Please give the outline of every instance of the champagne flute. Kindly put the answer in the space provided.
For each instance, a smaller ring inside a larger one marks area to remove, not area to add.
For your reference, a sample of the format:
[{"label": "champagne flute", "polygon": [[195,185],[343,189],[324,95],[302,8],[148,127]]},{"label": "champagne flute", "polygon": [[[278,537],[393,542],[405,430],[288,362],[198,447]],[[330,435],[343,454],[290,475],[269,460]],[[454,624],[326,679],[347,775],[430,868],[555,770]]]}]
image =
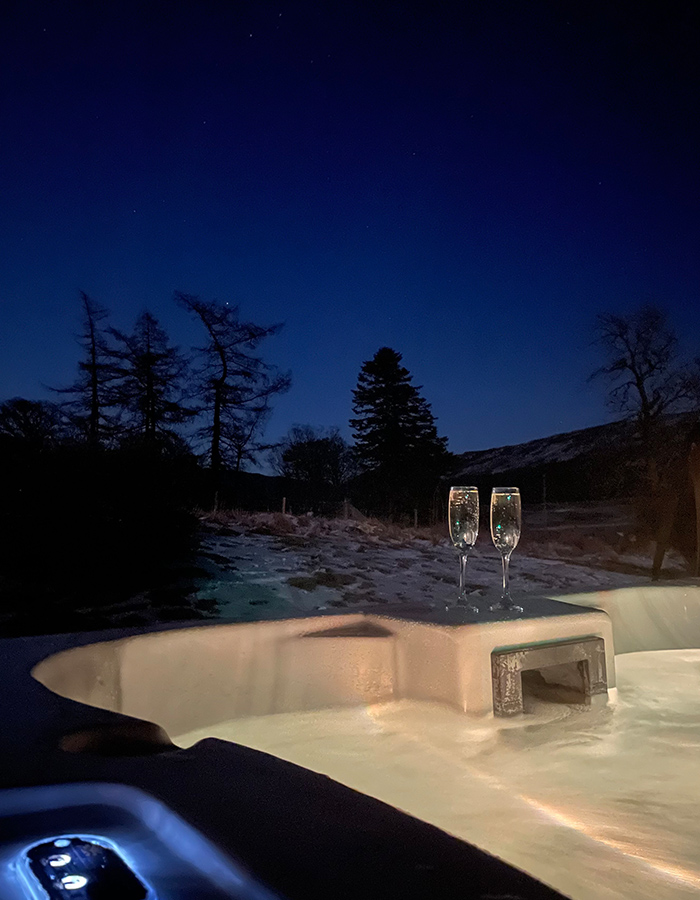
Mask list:
[{"label": "champagne flute", "polygon": [[454,486],[450,488],[449,501],[449,528],[451,541],[460,554],[459,593],[456,605],[474,612],[479,612],[478,608],[467,600],[465,576],[468,554],[475,544],[477,539],[479,527],[479,498],[478,489],[473,486]]},{"label": "champagne flute", "polygon": [[502,556],[503,574],[503,584],[501,600],[489,607],[492,611],[507,610],[515,612],[523,612],[523,608],[513,603],[509,589],[509,567],[510,557],[519,541],[521,530],[521,501],[519,489],[515,487],[494,487],[492,491],[490,511],[490,526],[493,543]]}]

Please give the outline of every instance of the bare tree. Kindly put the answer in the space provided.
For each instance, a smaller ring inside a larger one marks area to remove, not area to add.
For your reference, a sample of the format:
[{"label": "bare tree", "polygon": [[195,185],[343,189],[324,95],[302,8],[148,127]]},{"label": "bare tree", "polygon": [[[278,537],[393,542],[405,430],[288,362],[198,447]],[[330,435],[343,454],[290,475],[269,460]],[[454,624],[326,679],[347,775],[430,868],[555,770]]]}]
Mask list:
[{"label": "bare tree", "polygon": [[665,314],[655,306],[647,304],[628,316],[603,314],[598,316],[596,326],[597,341],[607,360],[590,378],[603,377],[609,382],[608,404],[614,411],[635,417],[643,443],[650,443],[655,425],[664,414],[689,408],[693,400],[693,386],[688,368],[682,364],[676,335],[667,322]]},{"label": "bare tree", "polygon": [[246,462],[256,463],[262,454],[273,449],[277,444],[264,443],[261,439],[271,412],[267,397],[259,403],[245,410],[236,409],[234,414],[225,416],[222,426],[222,454],[232,468],[234,472],[239,473]]},{"label": "bare tree", "polygon": [[352,450],[340,433],[338,427],[332,427],[326,430],[316,429],[309,425],[294,425],[271,455],[271,464],[280,475],[305,482],[312,482],[332,488],[341,488],[354,473],[354,462]]},{"label": "bare tree", "polygon": [[18,442],[27,447],[38,450],[49,449],[73,436],[70,426],[58,405],[45,401],[35,401],[17,397],[0,403],[0,436]]},{"label": "bare tree", "polygon": [[303,486],[304,495],[303,500],[315,509],[324,501],[341,499],[343,490],[355,472],[354,453],[335,426],[326,430],[316,429],[309,425],[294,425],[280,443],[272,451],[269,462],[278,474],[295,481]]},{"label": "bare tree", "polygon": [[208,442],[209,458],[215,485],[224,463],[224,444],[226,431],[236,419],[244,422],[253,409],[264,407],[272,396],[287,391],[291,382],[289,374],[282,374],[255,353],[263,340],[279,331],[280,325],[262,326],[240,320],[238,306],[200,300],[197,296],[176,292],[176,301],[199,321],[205,330],[205,343],[195,349],[199,359],[197,375],[200,410],[207,420],[201,432]]},{"label": "bare tree", "polygon": [[[638,498],[638,522],[657,540],[651,578],[658,578],[679,512],[679,504],[688,480],[689,464],[691,475],[696,475],[683,433],[685,419],[673,421],[669,414],[689,412],[697,408],[700,397],[698,375],[682,359],[676,335],[662,311],[649,303],[627,316],[604,314],[597,319],[597,339],[607,360],[591,377],[604,377],[609,385],[608,406],[634,419],[641,445],[641,454],[645,477]],[[696,484],[696,503],[700,498]]]}]

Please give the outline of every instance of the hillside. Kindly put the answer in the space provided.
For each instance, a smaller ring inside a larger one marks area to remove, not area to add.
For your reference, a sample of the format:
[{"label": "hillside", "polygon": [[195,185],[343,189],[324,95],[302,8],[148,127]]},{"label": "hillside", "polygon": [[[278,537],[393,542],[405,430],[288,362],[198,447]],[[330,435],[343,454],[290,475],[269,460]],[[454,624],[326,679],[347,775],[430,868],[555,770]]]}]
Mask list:
[{"label": "hillside", "polygon": [[479,486],[491,484],[496,480],[520,485],[525,497],[533,502],[541,500],[545,481],[548,498],[560,501],[609,499],[624,496],[630,492],[635,470],[635,453],[633,426],[627,419],[611,423],[552,436],[514,445],[464,453],[458,456],[451,477],[452,482],[473,483]]},{"label": "hillside", "polygon": [[519,444],[478,451],[468,451],[459,455],[459,467],[455,473],[477,475],[511,471],[542,466],[553,463],[567,462],[608,449],[612,445],[629,444],[631,440],[631,427],[628,419],[616,422],[551,436]]},{"label": "hillside", "polygon": [[[641,449],[633,420],[621,420],[616,422],[556,435],[519,444],[479,451],[469,451],[456,457],[455,467],[449,477],[452,483],[472,483],[485,488],[497,483],[519,485],[527,502],[542,502],[545,485],[547,499],[557,502],[616,500],[633,496],[639,489],[639,476],[643,467]],[[668,472],[680,466],[687,467],[688,439],[689,430],[697,427],[697,413],[681,413],[666,416],[657,437],[656,462],[659,473]]]}]

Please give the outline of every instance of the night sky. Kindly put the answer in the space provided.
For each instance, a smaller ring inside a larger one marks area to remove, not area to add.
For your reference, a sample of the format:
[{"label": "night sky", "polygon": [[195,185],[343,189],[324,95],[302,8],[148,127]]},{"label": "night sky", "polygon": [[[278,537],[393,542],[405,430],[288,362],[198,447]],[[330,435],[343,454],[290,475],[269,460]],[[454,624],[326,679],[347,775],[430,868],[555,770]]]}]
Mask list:
[{"label": "night sky", "polygon": [[295,2],[87,3],[18,1],[0,16],[0,197],[0,398],[51,396],[42,386],[70,384],[78,360],[79,289],[112,311],[112,323],[125,330],[148,307],[183,348],[198,342],[200,333],[172,300],[174,289],[240,304],[242,317],[264,324],[285,322],[284,330],[264,344],[264,356],[293,375],[293,390],[276,402],[267,437],[275,440],[294,423],[341,427],[345,436],[359,367],[384,344],[398,350],[429,401],[453,452],[519,442],[606,421],[603,386],[585,381],[599,360],[591,343],[592,319],[601,311],[629,311],[650,297],[664,306],[689,352],[700,353],[700,133],[699,7],[698,3],[551,2],[406,3]]}]

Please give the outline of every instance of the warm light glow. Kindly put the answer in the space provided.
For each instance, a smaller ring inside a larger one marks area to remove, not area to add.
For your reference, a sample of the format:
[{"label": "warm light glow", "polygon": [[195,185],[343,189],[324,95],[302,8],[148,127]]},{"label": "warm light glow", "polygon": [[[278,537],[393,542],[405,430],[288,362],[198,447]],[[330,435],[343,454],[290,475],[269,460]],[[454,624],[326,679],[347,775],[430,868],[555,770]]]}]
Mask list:
[{"label": "warm light glow", "polygon": [[[668,863],[660,858],[648,856],[641,847],[606,836],[603,830],[563,809],[546,804],[528,795],[513,791],[511,785],[493,774],[484,772],[462,759],[458,761],[453,754],[430,744],[431,752],[443,758],[448,765],[460,764],[468,773],[491,787],[506,793],[538,812],[551,822],[576,831],[582,836],[628,858],[638,861],[656,875],[700,889],[700,871]],[[367,706],[367,711],[380,729],[383,727],[381,719],[384,706]],[[402,736],[421,746],[425,746],[425,736],[403,730]]]},{"label": "warm light glow", "polygon": [[674,865],[670,865],[663,860],[647,856],[642,849],[632,844],[608,838],[591,826],[568,813],[522,794],[517,794],[519,798],[543,814],[553,822],[575,830],[597,843],[602,844],[626,856],[639,861],[658,874],[680,881],[696,888],[700,888],[700,875],[697,871]]}]

